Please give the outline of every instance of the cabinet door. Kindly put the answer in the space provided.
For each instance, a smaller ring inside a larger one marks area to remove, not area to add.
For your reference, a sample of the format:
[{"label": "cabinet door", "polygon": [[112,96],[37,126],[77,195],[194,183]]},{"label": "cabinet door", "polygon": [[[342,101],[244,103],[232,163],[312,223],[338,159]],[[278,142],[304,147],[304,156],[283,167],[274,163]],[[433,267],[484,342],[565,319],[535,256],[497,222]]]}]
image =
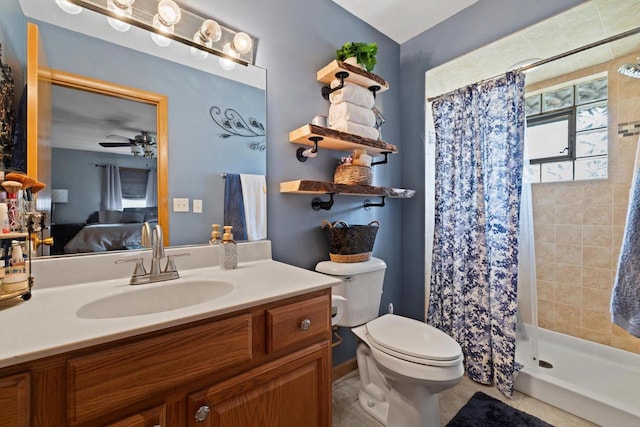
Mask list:
[{"label": "cabinet door", "polygon": [[30,425],[30,375],[27,373],[0,378],[0,427],[21,427]]},{"label": "cabinet door", "polygon": [[162,427],[167,426],[166,421],[166,409],[164,405],[161,405],[145,411],[134,414],[116,422],[107,425],[104,427]]},{"label": "cabinet door", "polygon": [[178,384],[187,384],[191,381],[250,360],[253,356],[252,349],[252,319],[249,313],[238,316],[148,338],[93,353],[72,358],[67,361],[69,386],[67,402],[70,425],[83,424],[123,408],[127,405],[173,389]]},{"label": "cabinet door", "polygon": [[331,425],[330,344],[327,340],[287,356],[226,381],[190,395],[188,401],[188,425],[194,427],[238,427],[251,426],[272,427],[301,426],[310,427]]}]

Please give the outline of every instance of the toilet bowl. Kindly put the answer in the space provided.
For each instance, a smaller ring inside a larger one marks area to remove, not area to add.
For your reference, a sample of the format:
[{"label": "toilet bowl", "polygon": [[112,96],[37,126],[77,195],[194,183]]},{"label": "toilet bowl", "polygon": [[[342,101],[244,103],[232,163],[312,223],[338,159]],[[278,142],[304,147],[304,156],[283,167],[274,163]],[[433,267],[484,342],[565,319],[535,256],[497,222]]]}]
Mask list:
[{"label": "toilet bowl", "polygon": [[443,332],[422,322],[393,314],[378,316],[386,264],[375,257],[367,262],[348,264],[335,263],[328,261],[318,263],[315,270],[341,279],[341,284],[332,289],[333,293],[342,297],[342,315],[337,325],[351,327],[352,332],[359,338],[356,355],[361,385],[358,400],[365,411],[386,426],[433,427],[439,426],[438,393],[457,384],[464,374],[462,350],[455,340]]}]

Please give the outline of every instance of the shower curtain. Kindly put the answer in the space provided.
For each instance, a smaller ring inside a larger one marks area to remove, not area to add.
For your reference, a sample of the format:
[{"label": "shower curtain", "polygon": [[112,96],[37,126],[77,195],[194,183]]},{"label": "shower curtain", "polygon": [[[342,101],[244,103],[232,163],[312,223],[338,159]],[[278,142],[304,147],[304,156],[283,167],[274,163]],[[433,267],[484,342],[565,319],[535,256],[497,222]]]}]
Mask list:
[{"label": "shower curtain", "polygon": [[519,220],[523,162],[525,120],[524,115],[524,73],[511,71],[503,77],[475,84],[440,97],[432,104],[436,136],[435,217],[428,322],[453,336],[461,346],[465,357],[465,370],[472,380],[485,384],[494,384],[506,395],[511,397],[514,377],[519,367],[515,361]]}]

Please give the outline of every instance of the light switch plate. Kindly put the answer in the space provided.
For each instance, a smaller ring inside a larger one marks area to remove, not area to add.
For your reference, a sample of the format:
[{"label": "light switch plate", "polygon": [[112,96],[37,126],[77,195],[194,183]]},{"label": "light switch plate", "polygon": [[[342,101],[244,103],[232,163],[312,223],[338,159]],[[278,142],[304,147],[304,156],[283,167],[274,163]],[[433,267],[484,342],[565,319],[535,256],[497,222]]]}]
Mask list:
[{"label": "light switch plate", "polygon": [[202,213],[203,211],[202,199],[193,199],[193,212],[196,213]]},{"label": "light switch plate", "polygon": [[173,201],[173,211],[176,212],[189,212],[189,198],[174,198]]}]

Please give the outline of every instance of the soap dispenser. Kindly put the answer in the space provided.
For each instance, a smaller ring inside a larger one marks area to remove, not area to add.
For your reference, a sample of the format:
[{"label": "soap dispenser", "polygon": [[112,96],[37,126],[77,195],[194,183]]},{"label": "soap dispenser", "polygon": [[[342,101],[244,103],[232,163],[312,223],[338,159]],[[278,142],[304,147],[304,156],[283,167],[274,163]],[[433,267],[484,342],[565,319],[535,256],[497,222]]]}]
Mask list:
[{"label": "soap dispenser", "polygon": [[209,245],[214,245],[212,246],[220,245],[221,243],[220,225],[218,224],[212,224],[212,228],[211,237],[209,241]]},{"label": "soap dispenser", "polygon": [[231,232],[233,226],[224,226],[224,232],[219,254],[220,254],[220,260],[219,264],[221,269],[225,269],[225,270],[237,268],[237,243],[233,239],[233,235]]}]

